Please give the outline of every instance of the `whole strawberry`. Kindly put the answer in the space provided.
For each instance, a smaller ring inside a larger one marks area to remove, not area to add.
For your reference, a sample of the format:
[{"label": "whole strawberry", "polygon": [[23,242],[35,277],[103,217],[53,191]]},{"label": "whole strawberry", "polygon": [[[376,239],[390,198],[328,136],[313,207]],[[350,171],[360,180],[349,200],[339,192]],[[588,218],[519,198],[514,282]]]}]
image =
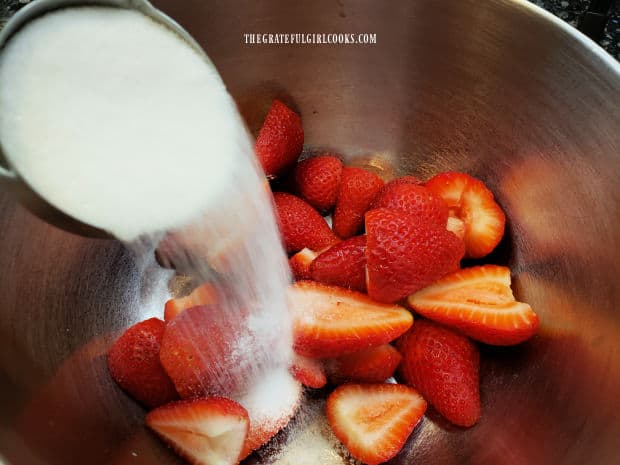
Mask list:
[{"label": "whole strawberry", "polygon": [[455,425],[466,427],[472,426],[478,421],[481,411],[479,389],[479,350],[471,340],[440,325],[424,320],[417,320],[412,328],[397,341],[397,345],[403,357],[399,369],[400,374],[404,382],[418,390],[431,405],[443,416]]},{"label": "whole strawberry", "polygon": [[340,183],[343,166],[339,158],[333,155],[322,155],[301,161],[297,166],[295,170],[295,180],[296,188],[302,198],[319,211],[324,212],[333,208],[335,204]]},{"label": "whole strawberry", "polygon": [[329,284],[356,290],[362,292],[366,292],[366,236],[356,236],[336,244],[316,257],[310,266],[310,273],[311,279],[325,284]]},{"label": "whole strawberry", "polygon": [[422,186],[411,183],[389,183],[379,194],[373,202],[372,208],[389,208],[399,210],[417,217],[420,221],[432,223],[442,227],[446,227],[449,213],[447,205],[442,198]]},{"label": "whole strawberry", "polygon": [[384,302],[395,302],[421,289],[458,268],[464,253],[464,243],[444,227],[421,221],[416,217],[397,210],[381,208],[369,211],[365,218],[367,242],[366,254],[367,262],[367,286],[369,297]]},{"label": "whole strawberry", "polygon": [[308,248],[312,250],[321,250],[338,242],[338,238],[334,234],[326,222],[314,208],[300,198],[290,194],[277,192],[273,196],[278,217],[281,235],[286,249],[288,253],[294,253],[304,248]]}]

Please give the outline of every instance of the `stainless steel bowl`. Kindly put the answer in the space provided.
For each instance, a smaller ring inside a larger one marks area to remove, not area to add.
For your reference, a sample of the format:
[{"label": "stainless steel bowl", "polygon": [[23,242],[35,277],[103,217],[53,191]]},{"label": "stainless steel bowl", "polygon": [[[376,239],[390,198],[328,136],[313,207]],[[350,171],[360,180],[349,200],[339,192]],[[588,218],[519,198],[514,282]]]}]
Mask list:
[{"label": "stainless steel bowl", "polygon": [[[369,164],[389,175],[412,173],[425,177],[444,169],[464,170],[484,179],[496,193],[509,218],[507,236],[492,259],[512,266],[517,297],[530,303],[542,317],[539,336],[515,348],[483,348],[482,377],[483,418],[477,426],[467,430],[453,429],[431,414],[425,419],[395,463],[455,464],[612,465],[618,464],[620,428],[620,290],[616,282],[620,269],[620,66],[591,42],[525,1],[489,0],[373,2],[369,1],[241,1],[161,0],[154,4],[179,22],[199,41],[220,71],[252,129],[257,128],[273,96],[292,102],[302,113],[308,147],[336,149],[356,163]],[[143,428],[143,411],[114,385],[106,373],[104,353],[119,331],[136,321],[161,311],[158,302],[149,302],[149,289],[158,287],[166,277],[151,263],[138,262],[116,241],[87,239],[58,230],[31,215],[7,194],[0,195],[0,452],[12,464],[161,464],[182,463]],[[244,32],[376,32],[377,45],[245,45]]]}]

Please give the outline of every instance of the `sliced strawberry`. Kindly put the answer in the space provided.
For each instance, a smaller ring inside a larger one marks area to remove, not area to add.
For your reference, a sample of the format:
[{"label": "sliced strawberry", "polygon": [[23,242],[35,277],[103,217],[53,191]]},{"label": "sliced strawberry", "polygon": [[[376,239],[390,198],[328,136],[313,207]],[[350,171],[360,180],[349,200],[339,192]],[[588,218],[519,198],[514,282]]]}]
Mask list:
[{"label": "sliced strawberry", "polygon": [[389,208],[402,211],[415,216],[422,222],[429,222],[445,228],[448,220],[448,208],[443,199],[422,186],[410,183],[389,183],[382,190],[372,203],[372,208]]},{"label": "sliced strawberry", "polygon": [[279,222],[280,230],[286,250],[290,253],[296,252],[304,248],[308,248],[312,250],[321,250],[338,242],[338,238],[334,234],[326,222],[314,208],[300,198],[290,194],[277,192],[273,195]]},{"label": "sliced strawberry", "polygon": [[354,167],[346,167],[342,169],[341,182],[337,197],[336,206],[333,217],[333,230],[339,237],[345,239],[355,235],[359,232],[363,225],[364,217],[365,212],[369,209],[371,203],[384,185],[384,183],[378,176],[363,169]]},{"label": "sliced strawberry", "polygon": [[307,248],[304,248],[289,259],[289,266],[294,279],[298,280],[311,279],[311,265],[313,261],[318,255],[317,253]]},{"label": "sliced strawberry", "polygon": [[311,158],[299,162],[295,170],[295,182],[297,191],[308,203],[321,212],[325,212],[333,208],[335,204],[340,183],[343,166],[341,161],[336,155],[323,155]]},{"label": "sliced strawberry", "polygon": [[197,287],[187,296],[171,299],[166,302],[164,312],[164,318],[167,323],[183,311],[189,308],[201,305],[207,305],[217,303],[220,297],[216,286],[210,283],[206,283]]},{"label": "sliced strawberry", "polygon": [[218,397],[211,397],[171,403],[158,408],[150,412],[146,417],[146,425],[153,430],[181,456],[194,465],[237,465],[240,461],[240,456],[249,427],[249,419],[247,411],[239,404],[229,399]]},{"label": "sliced strawberry", "polygon": [[452,212],[447,219],[446,229],[456,235],[459,239],[463,240],[465,236],[466,232],[466,227],[464,222],[459,218],[455,216]]},{"label": "sliced strawberry", "polygon": [[479,373],[479,352],[477,346],[467,338],[447,328],[428,321],[417,320],[413,328],[398,340],[397,345],[403,357],[399,371],[405,383],[416,388],[441,415],[456,425],[468,427],[476,423],[480,416]]},{"label": "sliced strawberry", "polygon": [[368,465],[378,465],[396,456],[425,412],[427,405],[424,399],[413,389],[404,385],[392,384],[346,384],[339,387],[328,397],[326,411],[328,421],[335,435],[345,446],[353,457]]},{"label": "sliced strawberry", "polygon": [[316,389],[320,389],[326,385],[327,381],[325,370],[321,361],[299,355],[295,355],[292,366],[290,370],[294,377],[305,386]]},{"label": "sliced strawberry", "polygon": [[367,286],[370,297],[383,302],[394,302],[430,284],[439,278],[457,269],[464,252],[463,242],[443,227],[428,223],[420,222],[418,218],[397,210],[387,209],[370,210],[366,215],[367,247]]},{"label": "sliced strawberry", "polygon": [[354,291],[309,281],[300,281],[289,287],[289,308],[293,317],[294,348],[296,353],[313,358],[323,358],[334,357],[387,343],[401,335],[412,325],[413,319],[411,313],[399,306],[375,302],[365,295]]},{"label": "sliced strawberry", "polygon": [[465,225],[464,241],[466,248],[466,256],[472,258],[480,258],[490,253],[497,245],[503,237],[505,225],[505,215],[500,206],[495,202],[493,194],[481,181],[466,174],[457,172],[445,172],[432,177],[425,185],[425,187],[444,199],[452,214],[462,220]]},{"label": "sliced strawberry", "polygon": [[295,162],[301,153],[303,147],[304,135],[300,116],[278,100],[274,100],[267,114],[256,140],[255,151],[260,164],[268,177],[278,176],[289,166]]},{"label": "sliced strawberry", "polygon": [[137,400],[148,407],[156,407],[179,398],[172,382],[162,367],[159,358],[160,348],[166,324],[161,320],[154,317],[132,326],[116,341],[107,353],[107,365],[113,379],[126,391]]},{"label": "sliced strawberry", "polygon": [[398,350],[388,343],[380,346],[375,347],[333,359],[327,360],[325,363],[329,379],[332,384],[341,384],[345,382],[374,383],[381,383],[392,377],[402,358]]},{"label": "sliced strawberry", "polygon": [[316,257],[310,268],[310,274],[312,279],[319,282],[348,288],[362,292],[366,290],[366,236],[356,236],[334,245]]},{"label": "sliced strawberry", "polygon": [[501,345],[518,344],[533,336],[537,330],[539,319],[528,304],[515,301],[510,287],[511,283],[510,270],[506,267],[491,265],[485,265],[460,270],[444,277],[430,286],[410,296],[407,300],[409,305],[422,315],[438,322],[455,328],[472,338],[488,344]]}]

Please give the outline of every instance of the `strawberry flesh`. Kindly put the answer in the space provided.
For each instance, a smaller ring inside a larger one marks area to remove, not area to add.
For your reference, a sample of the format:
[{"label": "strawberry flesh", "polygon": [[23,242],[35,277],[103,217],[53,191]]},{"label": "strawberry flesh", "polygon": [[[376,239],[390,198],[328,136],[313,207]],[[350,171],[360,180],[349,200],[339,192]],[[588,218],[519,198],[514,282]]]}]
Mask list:
[{"label": "strawberry flesh", "polygon": [[220,300],[219,292],[214,284],[206,283],[197,287],[187,296],[170,299],[165,303],[164,312],[164,320],[167,322],[174,318],[183,311],[189,308],[201,305],[215,304]]},{"label": "strawberry flesh", "polygon": [[327,384],[327,380],[325,370],[321,361],[316,359],[313,359],[299,355],[295,355],[292,366],[290,371],[295,378],[305,386],[310,388],[319,389],[323,387]]},{"label": "strawberry flesh", "polygon": [[304,248],[289,259],[289,266],[294,280],[300,280],[311,279],[311,265],[318,254],[308,248]]}]

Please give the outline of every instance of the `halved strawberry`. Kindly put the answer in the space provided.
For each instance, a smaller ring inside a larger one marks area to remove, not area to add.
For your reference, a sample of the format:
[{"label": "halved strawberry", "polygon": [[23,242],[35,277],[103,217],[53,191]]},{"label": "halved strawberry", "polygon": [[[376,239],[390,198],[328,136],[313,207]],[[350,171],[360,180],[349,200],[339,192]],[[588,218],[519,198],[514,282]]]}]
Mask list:
[{"label": "halved strawberry", "polygon": [[392,377],[402,358],[398,350],[389,344],[379,346],[368,349],[325,361],[326,370],[328,374],[329,379],[332,384],[341,384],[345,382],[374,383],[381,383]]},{"label": "halved strawberry", "polygon": [[321,361],[299,355],[295,355],[290,371],[295,378],[305,386],[316,389],[320,389],[326,385],[327,381],[325,370]]},{"label": "halved strawberry", "polygon": [[312,358],[325,358],[338,356],[387,343],[404,333],[413,323],[412,314],[402,307],[395,305],[379,303],[360,293],[335,286],[330,286],[310,281],[300,281],[289,287],[289,307],[293,320],[294,345],[295,353]]},{"label": "halved strawberry", "polygon": [[364,217],[365,212],[369,209],[371,203],[384,185],[384,181],[375,174],[360,168],[352,167],[345,167],[342,171],[340,187],[338,193],[333,219],[333,230],[340,238],[345,239],[355,235],[359,232],[363,225]]},{"label": "halved strawberry", "polygon": [[326,222],[314,208],[301,199],[291,194],[277,192],[273,194],[281,235],[287,252],[292,253],[307,248],[314,250],[320,250],[332,245],[339,241]]},{"label": "halved strawberry", "polygon": [[247,411],[239,404],[231,400],[220,397],[210,397],[191,400],[174,402],[158,408],[148,413],[146,420],[147,426],[153,430],[179,454],[194,465],[237,465],[240,461],[240,456],[249,427],[249,419]]},{"label": "halved strawberry", "polygon": [[273,177],[278,175],[295,162],[301,153],[303,147],[304,135],[300,116],[278,100],[274,100],[266,116],[255,143],[255,152],[262,167],[268,177]]},{"label": "halved strawberry", "polygon": [[392,182],[385,186],[372,203],[372,208],[389,208],[402,211],[415,216],[422,222],[429,222],[445,228],[448,220],[448,208],[443,199],[422,186],[411,183],[396,183]]},{"label": "halved strawberry", "polygon": [[398,178],[396,178],[388,182],[385,186],[386,190],[390,186],[403,184],[422,185],[423,183],[419,179],[415,177],[410,175],[405,175],[407,176],[402,176]]},{"label": "halved strawberry", "polygon": [[505,225],[505,215],[500,206],[495,202],[493,194],[481,181],[464,173],[454,172],[447,172],[436,175],[425,184],[426,188],[438,195],[446,202],[452,214],[462,220],[465,225],[464,241],[466,246],[466,256],[472,258],[480,258],[491,252],[497,245],[503,237]]},{"label": "halved strawberry", "polygon": [[170,299],[165,303],[164,316],[165,321],[167,322],[171,320],[183,311],[189,308],[201,305],[207,305],[217,303],[220,297],[216,286],[210,283],[206,283],[197,287],[187,296]]},{"label": "halved strawberry", "polygon": [[298,280],[311,279],[311,265],[313,261],[318,255],[317,253],[307,248],[304,248],[289,259],[289,264],[294,280]]},{"label": "halved strawberry", "polygon": [[515,301],[511,288],[510,270],[506,267],[491,265],[485,265],[460,270],[444,277],[433,284],[408,297],[407,301],[409,305],[422,315],[438,322],[455,328],[472,338],[488,344],[501,345],[517,344],[533,336],[537,330],[539,319],[528,304]]},{"label": "halved strawberry", "polygon": [[344,287],[362,292],[366,291],[366,236],[356,236],[334,245],[316,257],[310,267],[310,277],[314,280],[325,284],[329,284]]},{"label": "halved strawberry", "polygon": [[368,465],[378,465],[396,456],[425,412],[427,405],[424,399],[413,389],[404,385],[392,384],[346,384],[339,387],[328,397],[326,411],[328,421],[335,435],[345,446],[353,457]]},{"label": "halved strawberry", "polygon": [[299,162],[295,170],[295,176],[296,190],[308,203],[321,212],[325,212],[331,209],[335,204],[340,183],[343,166],[341,161],[337,156],[326,154],[304,160]]},{"label": "halved strawberry", "polygon": [[137,400],[148,407],[156,407],[177,399],[178,395],[172,382],[162,367],[159,357],[161,343],[166,323],[154,317],[132,326],[123,333],[109,350],[107,356],[107,365],[113,379],[126,391]]},{"label": "halved strawberry", "polygon": [[366,251],[367,263],[367,287],[369,296],[382,302],[394,302],[430,284],[439,278],[457,269],[464,252],[463,242],[444,227],[421,221],[417,218],[401,211],[389,209],[377,209],[367,212],[366,217],[367,247]]},{"label": "halved strawberry", "polygon": [[477,346],[466,337],[430,321],[416,320],[414,327],[397,341],[397,346],[403,358],[399,370],[404,382],[408,385],[416,388],[441,415],[456,425],[468,427],[476,423],[480,416],[479,373],[479,352]]}]

